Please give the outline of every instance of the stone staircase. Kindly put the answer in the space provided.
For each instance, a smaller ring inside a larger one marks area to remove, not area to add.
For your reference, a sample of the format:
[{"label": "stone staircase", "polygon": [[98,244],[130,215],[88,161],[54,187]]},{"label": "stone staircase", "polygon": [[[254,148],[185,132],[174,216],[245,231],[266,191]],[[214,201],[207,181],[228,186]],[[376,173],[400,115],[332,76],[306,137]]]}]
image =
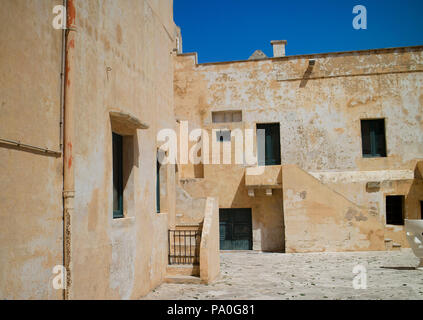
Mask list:
[{"label": "stone staircase", "polygon": [[198,284],[202,283],[200,277],[199,254],[202,228],[202,224],[186,224],[176,226],[175,229],[169,232],[170,237],[169,242],[171,247],[169,253],[169,264],[167,267],[167,272],[165,280],[166,283],[177,284]]}]

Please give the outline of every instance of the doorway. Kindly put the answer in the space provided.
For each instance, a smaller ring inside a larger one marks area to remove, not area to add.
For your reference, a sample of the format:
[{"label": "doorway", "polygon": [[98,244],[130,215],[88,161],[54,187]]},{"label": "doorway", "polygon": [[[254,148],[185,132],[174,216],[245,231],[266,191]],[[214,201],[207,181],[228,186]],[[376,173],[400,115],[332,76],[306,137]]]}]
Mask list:
[{"label": "doorway", "polygon": [[252,209],[220,209],[220,250],[253,250],[252,235]]}]

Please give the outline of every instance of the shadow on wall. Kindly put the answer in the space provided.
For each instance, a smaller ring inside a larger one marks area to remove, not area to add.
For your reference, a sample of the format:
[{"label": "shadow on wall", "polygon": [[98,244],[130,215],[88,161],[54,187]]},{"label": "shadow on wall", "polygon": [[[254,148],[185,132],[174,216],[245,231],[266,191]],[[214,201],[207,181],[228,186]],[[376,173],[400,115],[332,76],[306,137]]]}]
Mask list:
[{"label": "shadow on wall", "polygon": [[267,252],[285,252],[285,232],[283,208],[283,199],[282,190],[274,188],[272,196],[268,196],[265,194],[265,190],[255,190],[255,196],[253,197],[248,196],[248,191],[246,187],[245,175],[244,173],[231,204],[231,208],[252,208],[253,238],[253,243],[255,243],[255,249]]},{"label": "shadow on wall", "polygon": [[423,219],[422,215],[421,204],[420,202],[423,200],[423,180],[419,179],[414,179],[414,180],[405,199],[406,207],[405,211],[408,219],[412,220],[413,219]]}]

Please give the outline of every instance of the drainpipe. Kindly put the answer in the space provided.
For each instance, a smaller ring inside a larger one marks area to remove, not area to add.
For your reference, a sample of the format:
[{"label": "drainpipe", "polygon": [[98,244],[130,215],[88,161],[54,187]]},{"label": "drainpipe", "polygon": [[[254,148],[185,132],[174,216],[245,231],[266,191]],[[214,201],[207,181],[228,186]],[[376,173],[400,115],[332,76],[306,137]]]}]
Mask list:
[{"label": "drainpipe", "polygon": [[64,0],[64,5],[66,9],[67,15],[65,46],[64,99],[63,122],[63,191],[63,228],[64,232],[63,239],[63,255],[64,265],[67,271],[66,282],[66,287],[64,291],[64,300],[72,300],[72,221],[74,210],[74,163],[73,152],[74,130],[73,110],[74,102],[75,69],[74,71],[76,29],[75,22],[76,13],[74,4],[74,0]]}]

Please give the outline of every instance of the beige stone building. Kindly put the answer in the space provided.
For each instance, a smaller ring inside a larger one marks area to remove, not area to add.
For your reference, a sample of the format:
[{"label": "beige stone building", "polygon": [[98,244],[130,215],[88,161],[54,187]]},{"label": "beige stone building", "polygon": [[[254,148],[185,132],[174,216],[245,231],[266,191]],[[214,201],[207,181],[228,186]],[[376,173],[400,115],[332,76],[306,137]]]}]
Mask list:
[{"label": "beige stone building", "polygon": [[[219,249],[292,252],[383,250],[407,246],[402,224],[404,219],[421,219],[423,195],[423,97],[422,93],[423,47],[400,48],[300,56],[285,56],[285,41],[273,41],[276,56],[270,59],[258,52],[245,61],[198,64],[196,54],[183,54],[181,32],[173,20],[172,0],[4,0],[0,13],[0,181],[3,188],[0,197],[0,299],[137,299],[164,282],[212,282],[219,274]],[[187,141],[185,134],[203,128],[209,137],[208,146],[219,146],[217,156],[236,155],[234,133],[253,131],[253,153],[264,150],[253,163],[212,164],[204,139]],[[159,138],[164,129],[176,132],[178,163],[161,163],[170,152]],[[190,147],[201,144],[200,163],[185,163],[184,142]],[[64,22],[65,30],[58,28]]]},{"label": "beige stone building", "polygon": [[[100,1],[70,0],[4,0],[0,12],[0,147],[0,179],[2,187],[0,198],[0,299],[135,299],[146,294],[165,280],[169,260],[168,230],[175,230],[175,165],[157,166],[158,145],[156,141],[157,132],[163,128],[176,128],[173,94],[173,65],[181,33],[173,22],[173,2],[169,0]],[[218,242],[207,241],[207,234],[218,228],[217,204],[213,198],[201,201],[204,224],[201,247],[197,244],[197,255],[202,264],[201,277],[206,283],[218,274]],[[60,266],[67,267],[66,290],[60,288]],[[56,27],[62,25],[60,17],[65,8],[66,32]],[[208,274],[208,260],[214,271]]]},{"label": "beige stone building", "polygon": [[[275,56],[269,59],[258,49],[249,60],[198,64],[195,52],[177,56],[175,67],[175,111],[177,119],[189,121],[191,129],[205,128],[209,146],[216,140],[225,148],[232,151],[232,164],[215,165],[210,158],[204,159],[203,164],[183,166],[182,179],[184,189],[194,197],[211,196],[219,198],[220,208],[220,231],[221,249],[247,249],[282,252],[356,251],[393,249],[408,246],[404,230],[404,219],[422,219],[423,201],[423,46],[413,47],[292,56],[285,56],[286,41],[272,41]],[[234,165],[235,133],[238,129],[264,130],[264,155],[257,165]],[[264,174],[254,174],[258,166],[265,166]]]}]

